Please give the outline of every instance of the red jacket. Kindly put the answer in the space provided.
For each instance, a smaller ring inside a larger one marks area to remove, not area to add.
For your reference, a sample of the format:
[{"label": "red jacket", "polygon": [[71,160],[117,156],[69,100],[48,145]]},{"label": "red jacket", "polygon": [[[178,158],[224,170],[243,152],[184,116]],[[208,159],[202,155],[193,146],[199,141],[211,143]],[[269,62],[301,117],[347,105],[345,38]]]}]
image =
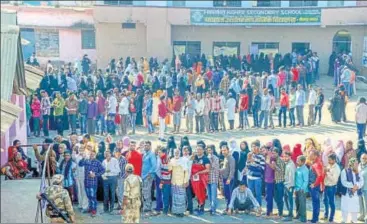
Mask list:
[{"label": "red jacket", "polygon": [[291,71],[293,73],[292,80],[294,82],[298,82],[299,78],[299,72],[297,68],[292,68]]},{"label": "red jacket", "polygon": [[242,95],[241,93],[241,100],[240,107],[240,111],[248,110],[249,98],[247,94]]},{"label": "red jacket", "polygon": [[280,99],[280,106],[287,106],[285,107],[289,108],[289,98],[287,94],[286,93],[282,93]]},{"label": "red jacket", "polygon": [[165,118],[168,112],[168,110],[166,104],[164,102],[160,102],[158,105],[158,114],[160,118]]},{"label": "red jacket", "polygon": [[142,156],[138,151],[134,150],[131,151],[130,151],[126,154],[126,158],[127,162],[133,165],[134,169],[134,174],[140,176],[141,176],[142,168]]},{"label": "red jacket", "polygon": [[322,162],[320,158],[318,158],[311,166],[311,172],[312,172],[317,175],[315,182],[313,183],[315,187],[320,186],[321,190],[325,189],[324,188],[324,183],[325,173],[324,168]]}]

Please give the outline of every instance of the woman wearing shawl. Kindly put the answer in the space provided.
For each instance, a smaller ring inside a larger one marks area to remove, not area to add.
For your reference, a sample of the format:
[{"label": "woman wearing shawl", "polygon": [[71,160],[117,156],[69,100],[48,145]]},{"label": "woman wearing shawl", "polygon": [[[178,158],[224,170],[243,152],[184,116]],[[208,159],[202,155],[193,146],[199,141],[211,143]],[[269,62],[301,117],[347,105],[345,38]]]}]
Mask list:
[{"label": "woman wearing shawl", "polygon": [[192,153],[192,148],[190,144],[189,140],[187,136],[185,136],[181,138],[180,148],[179,148],[181,152],[183,151],[183,147],[186,146],[190,147],[189,148],[190,156]]},{"label": "woman wearing shawl", "polygon": [[174,150],[177,149],[177,146],[175,142],[174,136],[170,136],[168,139],[167,144],[167,153],[169,157],[169,158],[173,158],[174,156]]},{"label": "woman wearing shawl", "polygon": [[74,197],[74,186],[75,180],[74,173],[76,169],[77,166],[75,162],[71,159],[71,155],[70,151],[65,151],[63,157],[64,155],[64,158],[60,164],[59,168],[60,172],[64,177],[64,181],[63,186],[68,192],[71,200],[73,201]]},{"label": "woman wearing shawl", "polygon": [[359,199],[362,195],[362,188],[364,183],[363,176],[359,174],[358,167],[358,162],[356,158],[351,158],[348,163],[348,167],[341,172],[341,180],[343,188],[342,192],[341,203],[342,219],[343,223],[347,223],[349,214],[351,215],[351,221],[356,224],[357,221],[357,216],[360,208],[359,203]]},{"label": "woman wearing shawl", "polygon": [[346,168],[347,165],[349,160],[352,158],[357,158],[356,153],[356,152],[353,148],[353,142],[351,141],[347,141],[343,157],[342,158],[342,163],[344,168]]},{"label": "woman wearing shawl", "polygon": [[[339,140],[337,143],[334,151],[337,156],[337,160],[339,164],[342,164],[344,154],[345,150],[344,144],[343,140]],[[346,164],[347,167],[348,163],[348,161]],[[344,164],[343,167],[344,168],[345,168]]]},{"label": "woman wearing shawl", "polygon": [[303,155],[302,151],[301,147],[302,148],[301,144],[296,144],[293,148],[292,154],[291,157],[292,160],[296,165],[297,161],[298,156]]},{"label": "woman wearing shawl", "polygon": [[183,217],[186,210],[186,188],[189,184],[189,175],[188,158],[184,157],[180,157],[181,153],[179,149],[176,148],[174,151],[174,158],[171,159],[168,165],[168,169],[172,172],[171,180],[172,202],[172,213],[179,217]]},{"label": "woman wearing shawl", "polygon": [[27,163],[23,160],[22,159],[21,153],[17,152],[14,157],[1,168],[1,173],[5,175],[6,175],[6,177],[12,180],[15,179],[20,179],[25,177],[27,173],[29,173],[30,172],[27,167]]},{"label": "woman wearing shawl", "polygon": [[242,180],[243,181],[246,183],[247,183],[247,176],[244,171],[246,164],[248,156],[248,155],[250,152],[248,144],[246,141],[242,141],[240,144],[240,148],[239,157],[237,164],[237,173],[238,179],[237,183],[239,184]]},{"label": "woman wearing shawl", "polygon": [[[304,152],[303,152],[307,159],[308,157],[309,159],[309,152],[313,150],[315,150],[319,152],[321,152],[321,147],[320,145],[314,137],[310,137],[312,138],[307,138],[305,141],[305,147]],[[310,165],[310,162],[308,158],[306,161],[306,165]]]}]

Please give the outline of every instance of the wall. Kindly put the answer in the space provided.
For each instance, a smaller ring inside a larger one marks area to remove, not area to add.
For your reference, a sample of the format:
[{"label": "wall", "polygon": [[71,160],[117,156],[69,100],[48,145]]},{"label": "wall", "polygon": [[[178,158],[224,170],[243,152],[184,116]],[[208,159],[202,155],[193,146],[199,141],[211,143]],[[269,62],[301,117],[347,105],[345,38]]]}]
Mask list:
[{"label": "wall", "polygon": [[[25,96],[21,96],[13,94],[11,98],[11,102],[16,105],[24,109],[23,110],[20,114],[18,118],[13,125],[14,125],[15,131],[15,135],[13,136],[10,135],[10,127],[6,132],[5,134],[1,136],[1,146],[4,150],[4,152],[1,152],[1,166],[5,164],[7,162],[8,156],[8,147],[12,145],[12,142],[16,139],[20,140],[22,144],[27,144],[27,133],[26,122],[23,122],[21,118],[23,117],[24,119],[26,113],[25,108]],[[27,149],[25,147],[25,153]]]}]

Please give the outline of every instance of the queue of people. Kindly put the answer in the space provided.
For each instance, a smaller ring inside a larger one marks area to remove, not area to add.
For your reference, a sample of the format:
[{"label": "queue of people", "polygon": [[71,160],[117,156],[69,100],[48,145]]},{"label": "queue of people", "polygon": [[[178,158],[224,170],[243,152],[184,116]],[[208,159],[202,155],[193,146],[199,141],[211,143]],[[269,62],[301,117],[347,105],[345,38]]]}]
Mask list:
[{"label": "queue of people", "polygon": [[[310,52],[303,55],[294,52],[283,57],[266,55],[261,54],[253,59],[250,55],[239,62],[237,57],[220,56],[210,60],[204,56],[191,58],[181,55],[170,63],[166,60],[160,63],[155,59],[148,60],[142,57],[137,63],[134,58],[127,58],[125,63],[122,58],[118,61],[112,60],[106,70],[99,69],[91,72],[88,56],[83,56],[81,75],[78,68],[73,69],[71,63],[59,69],[49,65],[37,92],[27,106],[30,128],[28,135],[32,130],[37,138],[42,128],[44,138],[49,136],[49,129],[57,130],[58,135],[63,135],[65,130],[69,130],[69,134],[77,134],[104,135],[118,135],[135,134],[137,126],[146,127],[148,134],[157,133],[160,140],[166,141],[165,135],[168,125],[173,125],[173,133],[179,133],[183,128],[186,133],[210,133],[235,129],[235,122],[238,129],[246,130],[251,128],[300,127],[322,124],[323,109],[327,101],[322,89],[317,86],[319,61],[317,55]],[[328,106],[333,123],[347,122],[346,111],[350,87],[344,82],[339,82]],[[358,127],[359,138],[365,134],[365,122],[361,121]],[[351,57],[345,57],[344,64],[352,66]],[[360,106],[358,114],[366,113],[365,106]],[[308,106],[308,114],[303,113]],[[278,122],[274,122],[274,116],[278,118]],[[238,122],[236,116],[238,112]]]},{"label": "queue of people", "polygon": [[[103,197],[103,213],[115,214],[114,209],[122,210],[124,222],[138,222],[141,210],[146,217],[171,214],[180,217],[191,214],[202,216],[208,207],[210,215],[226,214],[230,215],[240,212],[273,219],[281,219],[286,222],[297,220],[304,222],[318,223],[320,216],[324,221],[334,222],[336,207],[335,202],[337,195],[341,195],[342,222],[366,221],[367,163],[366,145],[363,139],[359,140],[356,149],[351,141],[344,143],[341,139],[335,143],[329,137],[321,144],[314,138],[306,138],[303,149],[301,144],[297,144],[292,147],[275,139],[270,142],[262,143],[258,140],[249,143],[245,141],[238,142],[234,139],[220,142],[219,147],[208,144],[201,140],[197,141],[195,145],[186,136],[182,138],[180,144],[176,144],[174,136],[170,137],[166,145],[160,145],[153,149],[150,141],[136,142],[125,137],[114,142],[111,136],[107,136],[105,140],[97,143],[87,133],[80,142],[75,134],[64,140],[60,135],[55,138],[52,149],[55,153],[49,154],[55,162],[50,164],[52,170],[56,170],[56,174],[63,174],[63,185],[74,203],[78,202],[79,208],[85,213],[90,213],[93,217],[97,215],[97,197]],[[312,199],[312,217],[306,217],[306,199],[309,195]],[[224,211],[218,211],[219,200],[217,195],[218,191],[224,198]],[[324,203],[324,213],[320,214],[320,203]],[[275,212],[273,200],[276,204],[277,212]],[[35,144],[34,149],[39,150]]]}]

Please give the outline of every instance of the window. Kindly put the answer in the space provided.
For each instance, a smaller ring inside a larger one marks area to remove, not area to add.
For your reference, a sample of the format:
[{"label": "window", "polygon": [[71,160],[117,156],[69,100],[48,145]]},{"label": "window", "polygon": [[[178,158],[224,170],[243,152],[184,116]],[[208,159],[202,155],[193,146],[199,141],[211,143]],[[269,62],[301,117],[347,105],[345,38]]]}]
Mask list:
[{"label": "window", "polygon": [[59,57],[59,31],[54,29],[35,29],[35,48],[36,56],[41,57]]},{"label": "window", "polygon": [[328,7],[337,7],[344,6],[344,1],[343,0],[341,1],[336,1],[332,0],[334,1],[328,1],[327,4],[328,2]]},{"label": "window", "polygon": [[175,7],[185,7],[186,5],[186,1],[177,1],[173,0],[172,2],[172,6]]},{"label": "window", "polygon": [[316,0],[306,0],[300,1],[292,0],[294,1],[290,1],[290,7],[313,7],[318,6],[318,1]]},{"label": "window", "polygon": [[292,45],[292,50],[296,51],[296,53],[303,55],[308,52],[308,51],[310,48],[310,43],[306,42],[293,42]]},{"label": "window", "polygon": [[268,54],[272,53],[274,55],[279,52],[279,43],[275,42],[252,42],[251,47],[251,54],[257,54],[261,53]]},{"label": "window", "polygon": [[220,56],[218,55],[231,56],[236,55],[236,56],[240,54],[240,42],[213,42],[213,56]]},{"label": "window", "polygon": [[122,23],[122,28],[125,29],[136,29],[136,23]]},{"label": "window", "polygon": [[104,4],[107,5],[133,5],[133,1],[129,1],[113,0],[104,0]]},{"label": "window", "polygon": [[82,49],[94,49],[96,48],[95,43],[95,31],[93,30],[82,30]]},{"label": "window", "polygon": [[222,1],[216,0],[214,1],[213,2],[213,6],[216,7],[241,7],[241,1],[234,0],[232,1]]},{"label": "window", "polygon": [[281,6],[281,2],[280,0],[276,1],[268,0],[257,0],[257,7],[279,7]]},{"label": "window", "polygon": [[173,44],[173,54],[176,55],[188,54],[193,57],[195,56],[199,56],[200,58],[201,52],[201,42],[199,41],[174,41]]}]

